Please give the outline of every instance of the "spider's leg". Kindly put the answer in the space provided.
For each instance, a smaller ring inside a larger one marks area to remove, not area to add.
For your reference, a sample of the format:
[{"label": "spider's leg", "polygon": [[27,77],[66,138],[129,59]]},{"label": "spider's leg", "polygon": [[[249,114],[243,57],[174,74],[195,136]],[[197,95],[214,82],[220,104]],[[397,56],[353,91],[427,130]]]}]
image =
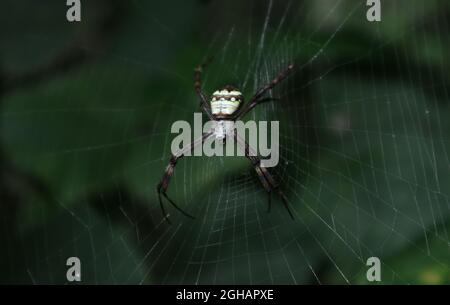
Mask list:
[{"label": "spider's leg", "polygon": [[267,168],[259,166],[265,177],[270,185],[271,185],[272,189],[276,191],[282,200],[283,203],[285,207],[292,219],[294,219],[293,213],[292,212],[289,207],[287,199],[283,192],[279,189],[279,185],[274,179],[270,173],[267,169]]},{"label": "spider's leg", "polygon": [[161,182],[157,187],[158,196],[160,207],[163,217],[170,225],[171,223],[168,217],[163,204],[161,196]]},{"label": "spider's leg", "polygon": [[210,104],[209,104],[207,99],[201,88],[202,86],[202,76],[203,70],[208,64],[212,59],[213,58],[209,58],[209,59],[195,68],[194,73],[194,88],[198,97],[200,101],[200,106],[207,116],[212,120],[213,120],[213,116],[212,116]]},{"label": "spider's leg", "polygon": [[267,212],[269,212],[271,208],[271,196],[272,188],[271,186],[265,177],[261,168],[259,165],[260,161],[258,157],[256,156],[250,155],[250,150],[252,150],[245,140],[241,139],[238,135],[239,134],[235,133],[235,140],[239,147],[244,150],[245,154],[245,155],[251,162],[254,167],[258,177],[262,185],[266,191],[268,196],[268,208]]},{"label": "spider's leg", "polygon": [[261,99],[261,98],[266,92],[270,90],[282,81],[287,78],[287,76],[291,73],[294,68],[294,64],[290,64],[286,69],[280,72],[276,78],[275,78],[270,82],[258,90],[255,94],[249,101],[249,102],[242,107],[240,112],[238,113],[237,117],[242,117],[256,106],[261,103],[269,101],[271,99]]},{"label": "spider's leg", "polygon": [[[256,171],[261,183],[266,191],[268,196],[268,207],[267,212],[270,212],[271,208],[271,195],[272,189],[263,174],[260,167],[254,165]],[[253,160],[252,161],[253,163]]]},{"label": "spider's leg", "polygon": [[254,101],[250,104],[246,105],[242,108],[242,111],[239,111],[235,116],[235,120],[236,120],[241,117],[242,117],[255,107],[260,104],[272,101],[279,101],[280,99],[281,98],[276,98],[268,97],[266,98],[262,98]]},{"label": "spider's leg", "polygon": [[268,209],[270,212],[271,202],[271,192],[276,191],[282,200],[283,204],[288,212],[291,218],[294,219],[293,214],[289,207],[287,199],[283,192],[279,189],[279,185],[270,173],[267,168],[261,166],[261,159],[257,155],[255,151],[251,148],[249,144],[236,133],[235,136],[236,141],[239,146],[244,149],[245,155],[252,163],[259,178],[269,197],[269,205]]},{"label": "spider's leg", "polygon": [[170,182],[170,180],[174,173],[174,169],[176,165],[178,160],[184,156],[188,151],[192,151],[196,147],[204,142],[208,138],[213,134],[211,132],[205,134],[200,138],[195,140],[190,144],[173,154],[172,155],[166,168],[163,176],[157,186],[158,197],[162,213],[164,218],[170,223],[165,210],[162,199],[161,195],[175,207],[179,211],[186,216],[192,218],[196,218],[186,212],[176,205],[174,201],[170,198],[168,196],[166,192]]},{"label": "spider's leg", "polygon": [[161,196],[161,194],[178,210],[187,217],[194,218],[196,218],[184,211],[179,207],[177,206],[173,200],[169,198],[166,192],[170,181],[170,179],[173,175],[174,171],[174,169],[178,160],[179,159],[183,157],[183,155],[178,156],[174,155],[172,155],[169,162],[168,166],[167,166],[163,177],[157,187],[158,196],[160,204],[161,209],[164,217],[170,224],[170,222],[165,211]]}]

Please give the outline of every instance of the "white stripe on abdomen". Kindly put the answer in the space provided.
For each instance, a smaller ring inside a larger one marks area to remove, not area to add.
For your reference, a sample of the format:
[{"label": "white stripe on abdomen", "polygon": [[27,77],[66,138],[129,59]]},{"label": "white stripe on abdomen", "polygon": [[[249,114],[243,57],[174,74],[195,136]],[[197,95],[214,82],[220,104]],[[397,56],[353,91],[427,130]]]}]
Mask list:
[{"label": "white stripe on abdomen", "polygon": [[211,102],[211,106],[212,114],[233,114],[237,109],[239,105],[239,101],[238,101],[218,100],[220,101],[213,101]]}]

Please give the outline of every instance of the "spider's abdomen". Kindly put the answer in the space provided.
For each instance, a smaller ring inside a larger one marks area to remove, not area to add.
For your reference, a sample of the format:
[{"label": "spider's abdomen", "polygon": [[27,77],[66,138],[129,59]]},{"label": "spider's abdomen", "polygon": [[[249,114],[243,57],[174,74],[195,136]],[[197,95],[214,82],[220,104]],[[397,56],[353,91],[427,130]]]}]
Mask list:
[{"label": "spider's abdomen", "polygon": [[239,106],[239,102],[235,101],[221,100],[217,101],[212,101],[211,104],[212,114],[217,115],[222,114],[226,115],[230,115],[234,113],[237,109]]},{"label": "spider's abdomen", "polygon": [[241,91],[224,89],[219,91],[214,92],[211,102],[211,110],[213,115],[218,118],[226,118],[236,112],[239,107],[242,100],[242,95]]}]

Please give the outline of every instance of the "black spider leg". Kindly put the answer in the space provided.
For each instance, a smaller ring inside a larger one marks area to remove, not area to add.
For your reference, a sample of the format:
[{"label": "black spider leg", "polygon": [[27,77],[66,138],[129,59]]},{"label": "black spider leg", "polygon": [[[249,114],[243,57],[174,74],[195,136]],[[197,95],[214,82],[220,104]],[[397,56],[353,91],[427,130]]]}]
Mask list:
[{"label": "black spider leg", "polygon": [[189,151],[193,151],[195,147],[202,144],[207,139],[214,133],[210,132],[209,133],[205,133],[202,137],[195,140],[191,143],[174,154],[172,154],[169,163],[166,168],[163,176],[157,186],[158,197],[161,209],[163,216],[168,223],[171,223],[167,216],[162,200],[161,195],[165,198],[179,211],[186,216],[190,218],[194,219],[195,217],[182,210],[181,208],[177,206],[173,200],[169,198],[166,192],[170,182],[170,180],[174,173],[174,169],[176,165],[178,160],[182,158]]},{"label": "black spider leg", "polygon": [[260,99],[266,92],[270,90],[282,81],[287,78],[287,76],[291,73],[294,68],[294,64],[290,64],[287,68],[279,73],[277,77],[267,84],[258,90],[255,94],[241,109],[236,116],[236,119],[242,117],[250,111],[259,104],[273,100],[280,100],[275,98],[268,98]]},{"label": "black spider leg", "polygon": [[271,195],[272,191],[276,191],[281,198],[283,203],[291,218],[294,219],[293,214],[289,207],[287,199],[283,192],[279,189],[279,185],[270,173],[267,168],[261,166],[261,159],[257,155],[254,149],[243,139],[235,132],[235,138],[236,142],[240,148],[244,150],[246,157],[251,161],[260,180],[263,186],[268,194],[268,212],[270,211],[271,205]]},{"label": "black spider leg", "polygon": [[213,58],[209,58],[209,59],[195,68],[194,73],[194,88],[198,97],[200,101],[200,106],[206,115],[212,120],[214,119],[211,112],[211,108],[206,97],[201,88],[202,86],[202,76],[203,70],[209,63],[212,59]]}]

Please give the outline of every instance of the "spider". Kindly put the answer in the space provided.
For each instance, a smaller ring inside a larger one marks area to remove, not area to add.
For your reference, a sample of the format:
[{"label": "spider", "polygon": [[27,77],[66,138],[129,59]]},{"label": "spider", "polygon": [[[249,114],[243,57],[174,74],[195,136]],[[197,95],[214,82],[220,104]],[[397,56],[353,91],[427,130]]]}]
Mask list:
[{"label": "spider", "polygon": [[203,63],[194,70],[194,88],[200,102],[200,106],[203,112],[207,115],[209,119],[216,122],[215,126],[210,132],[202,134],[202,136],[171,155],[170,159],[163,176],[157,186],[157,191],[160,205],[163,216],[170,225],[170,221],[164,207],[161,195],[166,199],[179,211],[187,217],[194,219],[195,217],[189,214],[176,205],[174,201],[168,197],[166,192],[171,178],[178,160],[182,158],[187,152],[204,143],[208,139],[214,137],[218,140],[223,140],[224,138],[231,137],[245,153],[245,156],[249,159],[257,174],[261,183],[268,195],[268,208],[267,212],[270,212],[271,204],[271,195],[272,191],[276,191],[281,198],[283,203],[291,218],[294,219],[293,215],[288,206],[286,197],[283,192],[279,189],[279,185],[272,176],[267,169],[260,164],[261,160],[256,154],[250,145],[235,132],[233,123],[238,119],[244,116],[251,110],[258,105],[262,103],[279,99],[275,98],[264,97],[264,94],[273,88],[287,77],[294,69],[294,65],[290,64],[282,71],[273,80],[262,87],[255,93],[248,103],[244,103],[244,98],[241,92],[233,86],[227,85],[212,94],[209,102],[201,88],[202,84],[201,79],[203,71],[206,67],[207,63]]}]

